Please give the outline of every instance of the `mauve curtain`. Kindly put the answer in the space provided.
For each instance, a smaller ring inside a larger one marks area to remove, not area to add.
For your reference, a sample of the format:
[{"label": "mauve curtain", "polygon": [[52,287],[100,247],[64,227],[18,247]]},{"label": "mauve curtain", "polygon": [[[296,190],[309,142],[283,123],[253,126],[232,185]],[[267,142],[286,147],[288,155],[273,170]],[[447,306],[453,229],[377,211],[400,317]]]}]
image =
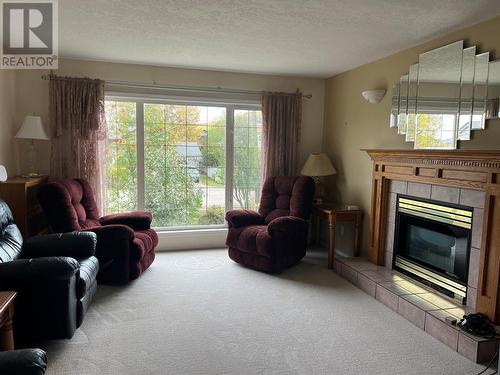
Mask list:
[{"label": "mauve curtain", "polygon": [[298,145],[300,134],[302,103],[302,93],[279,93],[265,92],[262,97],[263,132],[262,149],[262,163],[261,176],[263,182],[267,177],[280,176],[291,176],[297,174],[297,163]]},{"label": "mauve curtain", "polygon": [[105,206],[105,170],[103,166],[105,158],[106,136],[106,129],[104,103],[104,81],[84,78],[58,77],[51,74],[49,83],[50,99],[50,105],[49,112],[51,127],[53,133],[51,153],[51,176],[58,178],[79,178],[86,179],[93,188],[97,204],[102,213]]}]

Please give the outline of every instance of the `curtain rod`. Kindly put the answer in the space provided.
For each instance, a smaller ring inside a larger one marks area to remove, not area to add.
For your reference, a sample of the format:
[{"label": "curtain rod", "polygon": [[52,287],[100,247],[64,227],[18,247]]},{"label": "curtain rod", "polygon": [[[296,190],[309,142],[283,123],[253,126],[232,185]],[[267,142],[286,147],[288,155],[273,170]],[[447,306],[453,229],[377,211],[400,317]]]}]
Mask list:
[{"label": "curtain rod", "polygon": [[[220,87],[214,88],[204,87],[182,86],[167,85],[154,83],[143,83],[128,81],[120,81],[106,80],[105,83],[107,85],[127,87],[145,88],[152,89],[166,89],[174,91],[187,91],[205,93],[215,93],[238,94],[246,94],[261,95],[266,91],[239,90],[241,89],[224,89]],[[42,75],[42,80],[51,80],[51,75]],[[304,94],[303,98],[311,99],[313,94]],[[59,79],[71,79],[66,77],[56,77]],[[297,89],[296,93],[300,93],[299,89]]]}]

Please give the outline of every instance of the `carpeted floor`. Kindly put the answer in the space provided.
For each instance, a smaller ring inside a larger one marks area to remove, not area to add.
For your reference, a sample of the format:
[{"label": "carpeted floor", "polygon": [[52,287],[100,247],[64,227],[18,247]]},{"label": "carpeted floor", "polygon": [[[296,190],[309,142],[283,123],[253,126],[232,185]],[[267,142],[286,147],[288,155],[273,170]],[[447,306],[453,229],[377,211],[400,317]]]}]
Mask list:
[{"label": "carpeted floor", "polygon": [[49,374],[204,374],[420,374],[475,374],[483,368],[454,352],[325,267],[326,259],[309,255],[302,263],[278,276],[273,276],[243,268],[229,260],[224,250],[160,253],[152,267],[137,280],[124,287],[99,286],[96,298],[83,323],[72,340],[55,341],[44,344],[49,356]]}]

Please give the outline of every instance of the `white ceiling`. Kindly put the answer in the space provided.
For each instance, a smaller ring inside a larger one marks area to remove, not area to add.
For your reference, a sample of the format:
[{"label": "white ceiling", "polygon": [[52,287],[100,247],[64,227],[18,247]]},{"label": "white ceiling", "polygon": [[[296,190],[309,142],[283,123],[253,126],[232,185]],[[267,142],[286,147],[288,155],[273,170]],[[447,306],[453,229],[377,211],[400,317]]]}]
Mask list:
[{"label": "white ceiling", "polygon": [[317,77],[328,77],[372,61],[447,33],[479,22],[500,14],[499,0],[246,0],[60,0],[59,4],[60,40],[60,53],[61,57],[167,66],[173,66],[216,70]]}]

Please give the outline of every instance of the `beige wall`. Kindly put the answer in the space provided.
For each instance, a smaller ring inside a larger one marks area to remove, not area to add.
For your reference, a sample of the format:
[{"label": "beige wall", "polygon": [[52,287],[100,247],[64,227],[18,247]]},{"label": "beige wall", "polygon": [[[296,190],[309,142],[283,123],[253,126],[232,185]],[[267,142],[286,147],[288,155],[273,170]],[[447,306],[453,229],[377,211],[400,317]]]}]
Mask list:
[{"label": "beige wall", "polygon": [[5,166],[9,175],[16,175],[18,171],[17,148],[13,138],[17,129],[15,125],[15,84],[14,86],[15,75],[15,71],[0,70],[0,164]]},{"label": "beige wall", "polygon": [[[106,80],[123,80],[136,82],[203,87],[218,87],[258,91],[265,90],[293,92],[298,88],[304,93],[313,95],[312,99],[304,99],[303,106],[302,136],[299,150],[301,166],[309,153],[321,151],[323,126],[325,80],[314,79],[220,72],[123,64],[74,60],[60,60],[60,68],[55,74],[71,76],[84,76]],[[42,71],[20,71],[16,73],[17,101],[16,120],[19,125],[25,115],[33,111],[41,115],[45,124],[48,124],[48,82],[41,79]],[[49,167],[49,142],[38,144],[39,155],[38,166],[41,172],[48,173]],[[25,159],[21,157],[21,167],[23,171],[27,168]]]},{"label": "beige wall", "polygon": [[[466,46],[478,45],[480,52],[489,51],[493,53],[492,59],[500,57],[500,16],[488,21],[404,51],[333,77],[327,80],[325,99],[325,122],[323,144],[323,150],[329,154],[339,173],[326,179],[332,199],[347,203],[360,205],[365,213],[363,251],[367,249],[368,227],[370,212],[372,164],[367,154],[359,150],[366,148],[412,148],[411,144],[405,142],[402,136],[398,136],[395,129],[390,129],[388,125],[391,101],[390,89],[400,76],[408,71],[410,65],[418,61],[419,53],[465,38]],[[474,132],[472,141],[460,143],[460,148],[477,149],[500,149],[500,120],[490,120],[487,124],[487,130]],[[388,88],[388,93],[382,102],[376,105],[367,103],[361,96],[361,91],[374,88]]]}]

